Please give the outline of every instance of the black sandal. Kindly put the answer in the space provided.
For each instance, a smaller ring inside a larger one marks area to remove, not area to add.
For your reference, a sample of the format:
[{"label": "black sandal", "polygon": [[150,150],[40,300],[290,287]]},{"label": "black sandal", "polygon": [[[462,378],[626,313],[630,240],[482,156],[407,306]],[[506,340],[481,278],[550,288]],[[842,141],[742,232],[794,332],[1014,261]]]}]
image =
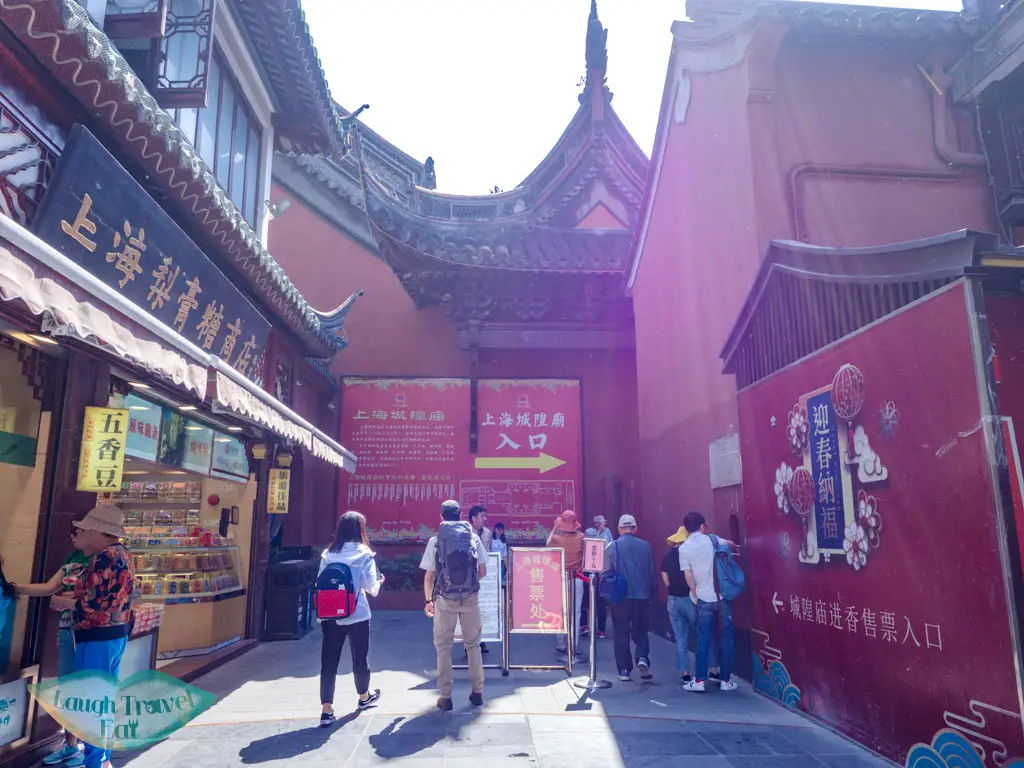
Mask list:
[{"label": "black sandal", "polygon": [[360,710],[368,708],[380,701],[381,693],[380,689],[375,689],[370,692],[367,698],[358,700],[358,707]]}]

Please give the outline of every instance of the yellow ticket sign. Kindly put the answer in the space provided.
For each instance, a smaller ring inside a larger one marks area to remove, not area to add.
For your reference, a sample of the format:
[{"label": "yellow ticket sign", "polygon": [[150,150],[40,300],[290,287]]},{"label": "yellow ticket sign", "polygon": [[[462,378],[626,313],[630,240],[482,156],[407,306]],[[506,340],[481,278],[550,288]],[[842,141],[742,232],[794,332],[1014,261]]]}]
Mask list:
[{"label": "yellow ticket sign", "polygon": [[268,501],[268,514],[287,514],[290,488],[290,469],[270,469],[269,474]]},{"label": "yellow ticket sign", "polygon": [[76,490],[91,492],[120,492],[124,460],[124,453],[129,421],[129,413],[127,409],[87,407],[85,417]]}]

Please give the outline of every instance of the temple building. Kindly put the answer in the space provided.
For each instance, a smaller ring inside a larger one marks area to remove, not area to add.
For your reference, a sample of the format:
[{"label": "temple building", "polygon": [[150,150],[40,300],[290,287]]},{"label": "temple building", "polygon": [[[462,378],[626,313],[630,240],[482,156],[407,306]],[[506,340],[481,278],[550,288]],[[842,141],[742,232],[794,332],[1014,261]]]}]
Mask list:
[{"label": "temple building", "polygon": [[[276,159],[271,202],[289,207],[270,227],[270,244],[284,269],[311,301],[332,304],[354,297],[346,328],[354,343],[330,368],[343,381],[343,431],[347,440],[367,441],[358,473],[345,482],[348,504],[367,513],[377,541],[410,544],[423,540],[436,521],[440,502],[449,495],[486,506],[490,523],[501,521],[522,539],[543,539],[556,513],[575,508],[583,520],[601,514],[613,521],[622,513],[637,511],[638,486],[633,311],[623,287],[649,163],[614,111],[608,80],[607,36],[594,4],[587,22],[583,57],[587,72],[577,111],[551,151],[515,189],[476,197],[436,193],[433,161],[416,162],[360,123],[352,151],[342,160],[293,153]],[[423,450],[386,447],[423,433]],[[427,414],[426,425],[411,424],[420,411]]]}]

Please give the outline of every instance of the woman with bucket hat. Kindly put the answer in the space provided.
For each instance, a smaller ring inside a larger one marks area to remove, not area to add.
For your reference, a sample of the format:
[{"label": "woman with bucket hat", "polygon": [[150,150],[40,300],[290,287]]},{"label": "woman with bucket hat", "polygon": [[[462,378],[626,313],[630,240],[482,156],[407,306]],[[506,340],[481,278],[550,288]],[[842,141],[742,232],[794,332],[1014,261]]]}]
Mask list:
[{"label": "woman with bucket hat", "polygon": [[[117,678],[130,631],[132,594],[134,590],[134,567],[127,550],[119,541],[126,536],[122,511],[113,503],[101,502],[81,520],[72,523],[76,530],[73,536],[73,545],[90,559],[79,577],[74,591],[73,622],[75,641],[75,671],[96,670]],[[98,768],[109,765],[110,753],[101,747],[85,744],[84,765],[88,768]]]}]

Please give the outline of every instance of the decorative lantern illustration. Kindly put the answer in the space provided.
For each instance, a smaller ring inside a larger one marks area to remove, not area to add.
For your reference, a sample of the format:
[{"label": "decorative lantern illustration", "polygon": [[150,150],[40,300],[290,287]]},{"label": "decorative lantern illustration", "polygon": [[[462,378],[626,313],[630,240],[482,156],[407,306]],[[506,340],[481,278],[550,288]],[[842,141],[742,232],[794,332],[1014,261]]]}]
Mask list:
[{"label": "decorative lantern illustration", "polygon": [[852,462],[855,458],[853,420],[861,412],[865,399],[865,381],[862,372],[854,365],[847,363],[840,367],[833,380],[831,393],[831,397],[833,409],[837,416],[847,422],[848,436],[848,461]]},{"label": "decorative lantern illustration", "polygon": [[802,521],[802,533],[801,552],[805,557],[808,553],[808,519],[813,508],[816,494],[814,480],[810,471],[802,467],[794,470],[788,491],[790,505]]}]

